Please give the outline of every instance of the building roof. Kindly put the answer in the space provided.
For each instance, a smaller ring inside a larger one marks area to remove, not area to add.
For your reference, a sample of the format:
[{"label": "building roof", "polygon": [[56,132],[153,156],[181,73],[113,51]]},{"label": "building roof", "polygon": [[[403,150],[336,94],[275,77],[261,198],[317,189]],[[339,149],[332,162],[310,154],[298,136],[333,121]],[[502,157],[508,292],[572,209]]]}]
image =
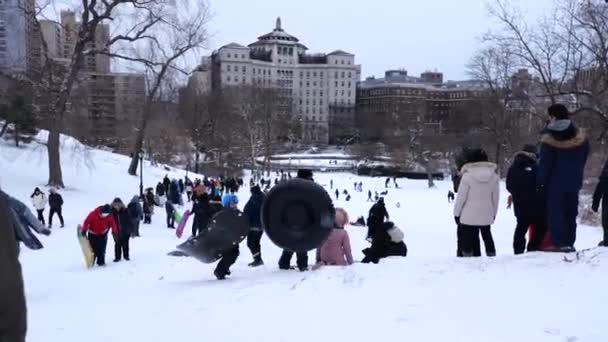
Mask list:
[{"label": "building roof", "polygon": [[233,42],[231,43],[223,46],[219,49],[227,48],[244,49],[248,49],[248,48],[240,44]]},{"label": "building roof", "polygon": [[342,50],[336,50],[334,51],[329,53],[328,55],[343,55],[354,56],[354,54],[346,52]]},{"label": "building roof", "polygon": [[257,41],[249,45],[250,47],[260,45],[279,43],[286,44],[297,45],[306,49],[308,49],[300,43],[298,38],[287,33],[282,28],[281,18],[280,17],[276,19],[276,24],[274,30],[268,33],[258,37]]}]

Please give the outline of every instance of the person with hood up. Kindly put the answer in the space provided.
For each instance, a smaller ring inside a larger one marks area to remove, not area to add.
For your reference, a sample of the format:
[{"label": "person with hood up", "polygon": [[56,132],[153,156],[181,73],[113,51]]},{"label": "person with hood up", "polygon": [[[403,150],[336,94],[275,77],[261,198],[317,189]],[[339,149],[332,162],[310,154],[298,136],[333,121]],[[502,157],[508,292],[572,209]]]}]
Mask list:
[{"label": "person with hood up", "polygon": [[481,149],[469,151],[469,157],[466,164],[462,167],[461,172],[462,177],[460,181],[457,198],[454,207],[454,215],[458,228],[459,243],[458,250],[464,257],[481,256],[479,235],[480,231],[485,244],[487,256],[496,256],[496,251],[491,232],[491,226],[495,220],[498,210],[500,190],[499,185],[499,177],[496,172],[497,165],[488,161],[488,157],[485,151]]},{"label": "person with hood up", "polygon": [[62,207],[64,202],[62,196],[53,188],[50,189],[49,202],[50,209],[49,216],[49,228],[52,228],[52,221],[55,214],[59,217],[60,223],[60,227],[64,229],[64,219],[62,215]]},{"label": "person with hood up", "polygon": [[205,190],[203,185],[199,185],[195,187],[192,199],[193,207],[192,205],[191,213],[194,215],[192,227],[192,236],[195,236],[199,233],[206,229],[211,219],[210,197]]},{"label": "person with hood up", "polygon": [[44,192],[42,192],[37,186],[34,191],[30,197],[32,201],[32,203],[37,212],[38,216],[38,220],[45,226],[44,212],[47,202],[47,198]]},{"label": "person with hood up", "polygon": [[584,171],[590,149],[588,140],[584,131],[578,128],[570,119],[570,113],[564,105],[556,104],[547,108],[551,120],[542,134],[541,139],[540,158],[537,178],[538,190],[546,199],[548,215],[548,224],[555,248],[562,252],[575,252],[574,246],[576,239],[579,193],[582,187]]},{"label": "person with hood up", "polygon": [[599,244],[600,247],[608,247],[608,160],[607,160],[600,175],[599,182],[595,190],[593,197],[592,210],[597,213],[601,203],[602,209],[602,216],[603,236],[603,240]]},{"label": "person with hood up", "polygon": [[181,205],[181,200],[182,202],[178,181],[174,179],[170,184],[169,188],[168,197],[167,199],[174,205]]},{"label": "person with hood up", "polygon": [[113,235],[118,235],[119,229],[112,214],[112,206],[107,204],[98,207],[89,213],[81,227],[80,233],[84,236],[87,236],[95,257],[95,260],[98,266],[105,266],[105,256],[108,236],[108,232],[111,231]]},{"label": "person with hood up", "polygon": [[162,182],[159,182],[156,187],[155,194],[160,197],[166,196],[165,195],[166,193],[165,188]]},{"label": "person with hood up", "polygon": [[144,219],[144,215],[140,201],[139,196],[135,195],[130,202],[127,207],[130,216],[133,223],[133,231],[130,237],[140,237],[140,230],[139,232],[140,222]]},{"label": "person with hood up", "polygon": [[522,151],[516,153],[513,160],[513,163],[509,169],[506,181],[506,188],[510,192],[514,207],[514,212],[517,219],[517,224],[514,235],[513,244],[514,252],[516,255],[524,253],[526,249],[526,234],[531,224],[534,228],[535,235],[531,236],[527,249],[530,252],[539,250],[542,239],[545,236],[547,228],[546,223],[546,212],[543,198],[539,197],[536,190],[537,166],[536,146],[532,145],[525,145]]},{"label": "person with hood up", "polygon": [[154,211],[155,201],[155,197],[153,193],[151,188],[146,191],[146,192],[143,199],[143,204],[144,224],[151,224],[151,219]]},{"label": "person with hood up", "polygon": [[130,256],[129,241],[134,230],[134,223],[129,211],[120,198],[115,198],[112,203],[112,214],[115,222],[118,227],[118,233],[113,233],[115,258],[113,262],[119,262],[123,256],[126,261],[130,261]]},{"label": "person with hood up", "polygon": [[[279,269],[283,270],[287,270],[291,269],[291,260],[293,256],[294,252],[286,250],[283,250],[280,258],[278,263]],[[308,252],[301,252],[296,254],[296,263],[299,271],[303,272],[308,270]],[[314,182],[313,174],[311,170],[305,169],[300,169],[297,173],[297,178],[298,178]],[[290,175],[288,172],[288,176]]]},{"label": "person with hood up", "polygon": [[185,189],[187,197],[187,202],[190,202],[191,200],[193,189],[193,185],[192,181],[188,178],[186,176],[185,185]]},{"label": "person with hood up", "polygon": [[341,208],[336,208],[334,227],[329,235],[323,243],[317,250],[316,258],[317,263],[316,267],[323,265],[330,265],[343,266],[352,265],[354,261],[352,255],[350,241],[348,233],[343,227],[348,224],[349,220],[347,212]]},{"label": "person with hood up", "polygon": [[[27,324],[27,312],[22,269],[19,260],[19,246],[17,236],[17,232],[26,228],[21,227],[11,206],[8,195],[0,191],[0,282],[0,341],[15,342],[25,342],[26,338]],[[29,211],[25,205],[25,209]]]},{"label": "person with hood up", "polygon": [[393,222],[388,221],[382,223],[374,230],[371,243],[371,247],[367,248],[362,251],[365,256],[361,263],[370,263],[378,264],[380,259],[392,256],[400,256],[404,257],[407,256],[407,247],[404,241],[404,235],[400,228],[395,226]]},{"label": "person with hood up", "polygon": [[377,202],[370,208],[367,222],[368,224],[368,228],[367,239],[371,239],[374,234],[374,230],[384,223],[385,219],[388,221],[390,219],[385,205],[384,198],[379,198]]},{"label": "person with hood up", "polygon": [[244,208],[244,214],[247,215],[250,229],[247,238],[247,245],[251,252],[254,261],[249,264],[250,267],[257,267],[264,264],[261,254],[261,246],[260,242],[263,234],[261,219],[261,210],[265,197],[259,186],[255,186],[251,188],[251,196]]},{"label": "person with hood up", "polygon": [[170,189],[171,181],[168,176],[169,175],[166,175],[163,180],[162,184],[164,188],[166,194],[168,194]]}]

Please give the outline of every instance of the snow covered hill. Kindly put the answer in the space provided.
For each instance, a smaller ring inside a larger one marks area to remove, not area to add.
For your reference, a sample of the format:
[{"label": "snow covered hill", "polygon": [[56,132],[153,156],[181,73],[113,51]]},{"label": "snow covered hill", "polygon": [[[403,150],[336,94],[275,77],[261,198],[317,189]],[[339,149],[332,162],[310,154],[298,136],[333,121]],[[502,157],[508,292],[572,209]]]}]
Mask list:
[{"label": "snow covered hill", "polygon": [[[36,252],[23,249],[21,257],[25,275],[29,315],[28,342],[238,341],[261,342],[381,341],[520,342],[603,342],[608,341],[605,309],[608,305],[608,251],[594,249],[574,255],[536,253],[513,257],[511,245],[515,221],[512,213],[506,209],[506,191],[500,197],[504,201],[493,230],[499,256],[495,258],[455,259],[455,232],[451,204],[447,203],[448,182],[439,182],[437,189],[427,190],[426,182],[400,181],[401,190],[390,188],[386,200],[391,219],[404,229],[409,250],[409,257],[386,260],[377,265],[356,264],[350,268],[326,267],[314,272],[278,271],[277,263],[280,250],[264,238],[263,253],[266,266],[255,269],[248,268],[251,257],[244,243],[230,280],[216,281],[212,273],[214,265],[204,265],[192,259],[166,256],[180,241],[164,226],[165,212],[158,209],[151,226],[142,226],[142,237],[131,241],[131,262],[111,263],[103,269],[85,270],[76,238],[75,228],[91,209],[118,196],[126,200],[138,193],[139,178],[126,175],[128,158],[97,150],[87,150],[88,158],[82,158],[84,148],[72,139],[65,139],[62,158],[67,188],[64,192],[66,229],[55,228],[51,237],[41,239],[46,248]],[[47,178],[46,150],[34,143],[21,150],[2,143],[0,147],[1,184],[4,190],[26,202],[35,186],[42,186]],[[352,218],[366,214],[370,204],[365,201],[368,189],[383,189],[384,179],[361,178],[348,174],[315,174],[315,180],[329,187],[330,176],[338,188],[350,190],[352,201],[337,200],[335,205],[346,208]],[[601,237],[599,228],[581,226],[577,243],[579,249],[595,246]],[[348,227],[356,260],[363,258],[360,250],[366,247],[364,228]],[[145,186],[154,186],[167,172],[146,163],[144,169]],[[364,182],[364,194],[352,191],[354,181]],[[246,188],[239,193],[240,205],[244,205],[249,195]],[[185,171],[169,172],[171,177],[184,177]],[[107,251],[111,255],[113,244],[110,240]]]}]

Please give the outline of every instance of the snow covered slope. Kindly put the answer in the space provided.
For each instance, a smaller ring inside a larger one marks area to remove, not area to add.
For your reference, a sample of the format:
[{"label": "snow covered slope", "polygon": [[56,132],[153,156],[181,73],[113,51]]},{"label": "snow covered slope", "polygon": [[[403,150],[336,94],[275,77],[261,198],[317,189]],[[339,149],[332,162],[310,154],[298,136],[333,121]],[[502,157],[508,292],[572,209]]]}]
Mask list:
[{"label": "snow covered slope", "polygon": [[[165,212],[158,209],[151,226],[142,226],[142,237],[131,241],[132,260],[86,271],[75,236],[75,228],[91,209],[118,196],[127,200],[138,192],[139,178],[126,175],[128,158],[96,150],[88,151],[89,163],[71,152],[77,143],[69,138],[64,144],[63,162],[65,179],[68,189],[64,190],[66,229],[54,229],[52,237],[42,239],[46,249],[35,252],[23,250],[21,257],[25,275],[29,315],[29,342],[241,341],[256,342],[284,341],[291,342],[357,341],[522,342],[608,341],[605,309],[608,305],[608,252],[596,249],[581,253],[580,257],[537,253],[513,257],[511,244],[515,218],[506,208],[506,191],[500,197],[504,201],[493,231],[499,255],[495,258],[455,259],[455,229],[450,205],[447,201],[448,182],[439,182],[437,189],[427,190],[426,182],[400,181],[401,190],[390,188],[386,200],[391,219],[404,229],[409,250],[409,257],[386,260],[377,265],[356,264],[349,268],[326,267],[314,272],[279,271],[276,265],[280,251],[267,240],[263,240],[264,267],[253,269],[246,267],[252,257],[243,242],[241,256],[232,270],[232,278],[221,283],[212,276],[213,265],[204,265],[192,259],[165,256],[179,242],[173,232],[164,228]],[[45,149],[33,144],[23,150],[0,144],[0,163],[2,188],[27,203],[34,186],[42,186],[47,177]],[[337,200],[336,205],[347,209],[352,219],[366,214],[370,204],[365,202],[368,188],[382,190],[385,180],[359,177],[347,174],[316,174],[315,179],[328,187],[330,176],[338,188],[351,191],[352,201]],[[595,246],[600,239],[600,229],[593,227],[579,227],[578,249]],[[360,250],[366,247],[364,228],[348,227],[356,260],[363,258]],[[167,172],[144,164],[146,186],[154,186]],[[352,191],[354,181],[364,182],[364,194]],[[239,195],[243,207],[249,195],[245,188]],[[182,177],[184,171],[169,172],[171,177]],[[108,255],[112,254],[113,243],[109,240]]]}]

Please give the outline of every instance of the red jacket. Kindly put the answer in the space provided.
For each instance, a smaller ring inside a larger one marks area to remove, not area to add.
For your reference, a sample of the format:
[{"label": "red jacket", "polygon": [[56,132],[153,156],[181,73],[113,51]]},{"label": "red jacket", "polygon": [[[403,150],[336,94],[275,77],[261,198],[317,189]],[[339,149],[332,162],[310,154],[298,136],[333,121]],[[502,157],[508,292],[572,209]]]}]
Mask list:
[{"label": "red jacket", "polygon": [[118,234],[119,230],[112,215],[111,214],[106,217],[101,217],[101,208],[97,208],[88,215],[83,224],[81,228],[81,232],[84,233],[89,232],[95,235],[104,235],[111,229],[113,234]]}]

